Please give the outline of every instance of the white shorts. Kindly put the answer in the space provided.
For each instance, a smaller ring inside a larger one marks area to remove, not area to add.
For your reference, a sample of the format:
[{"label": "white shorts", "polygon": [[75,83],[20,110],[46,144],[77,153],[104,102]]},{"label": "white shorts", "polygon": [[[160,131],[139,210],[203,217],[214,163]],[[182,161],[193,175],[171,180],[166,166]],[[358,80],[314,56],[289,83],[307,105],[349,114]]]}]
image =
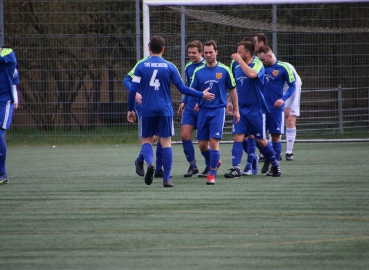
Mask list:
[{"label": "white shorts", "polygon": [[300,102],[301,88],[297,89],[296,90],[285,102],[285,107],[290,109],[290,114],[296,116],[296,117],[300,116]]}]

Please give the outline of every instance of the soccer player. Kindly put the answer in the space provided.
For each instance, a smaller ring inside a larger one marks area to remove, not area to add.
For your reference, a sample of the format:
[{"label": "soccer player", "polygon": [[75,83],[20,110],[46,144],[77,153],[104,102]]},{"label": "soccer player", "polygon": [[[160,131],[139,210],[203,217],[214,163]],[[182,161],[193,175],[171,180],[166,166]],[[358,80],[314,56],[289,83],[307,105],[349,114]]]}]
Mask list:
[{"label": "soccer player", "polygon": [[[286,152],[285,156],[287,161],[294,161],[293,152],[293,148],[296,137],[296,120],[300,115],[300,102],[301,88],[302,82],[300,77],[293,66],[289,63],[285,62],[289,68],[293,71],[296,79],[296,91],[286,100],[284,112],[286,117]],[[285,83],[284,88],[284,93],[286,93],[288,89],[288,85],[289,84]]]},{"label": "soccer player", "polygon": [[[195,152],[191,137],[194,130],[197,126],[198,112],[194,109],[199,99],[194,97],[184,95],[182,102],[178,108],[178,115],[182,115],[181,128],[181,133],[183,149],[185,154],[186,158],[190,165],[188,170],[184,177],[191,177],[199,172],[196,162],[195,156]],[[186,78],[186,82],[188,86],[191,84],[193,74],[195,69],[201,65],[205,64],[206,62],[203,58],[202,54],[203,50],[203,44],[199,40],[195,40],[187,44],[188,55],[190,62],[186,65],[185,70]],[[206,169],[201,175],[202,177],[206,173]],[[210,166],[210,163],[205,165]]]},{"label": "soccer player", "polygon": [[18,74],[16,68],[17,64],[17,60],[15,54],[10,45],[6,44],[0,48],[0,184],[5,184],[9,182],[6,170],[6,160],[7,148],[6,143],[4,139],[4,134],[6,130],[10,127],[14,107],[18,108],[18,100],[16,96],[17,92],[13,91],[16,89],[15,85],[19,83]]},{"label": "soccer player", "polygon": [[157,135],[162,146],[162,160],[164,169],[163,184],[164,187],[172,187],[173,185],[170,180],[170,174],[172,166],[172,158],[171,138],[174,133],[173,116],[173,108],[171,98],[170,88],[171,82],[176,86],[178,90],[184,94],[198,97],[202,97],[207,100],[213,100],[215,96],[206,89],[202,92],[191,89],[184,84],[175,65],[162,58],[164,52],[165,40],[159,36],[153,36],[150,42],[149,48],[151,57],[142,61],[136,66],[129,96],[128,109],[127,118],[129,122],[133,122],[137,119],[134,110],[133,112],[135,96],[138,91],[142,96],[142,130],[141,128],[142,152],[145,160],[148,166],[145,176],[145,182],[148,186],[152,184],[155,169],[153,165],[153,152],[152,145],[154,136]]},{"label": "soccer player", "polygon": [[[268,110],[264,100],[262,90],[264,83],[264,66],[258,58],[254,57],[255,47],[253,43],[249,41],[244,41],[237,44],[237,52],[230,57],[239,64],[235,67],[235,78],[237,87],[238,101],[241,119],[238,123],[233,123],[234,144],[232,150],[232,164],[233,168],[223,176],[227,178],[237,178],[242,176],[240,169],[243,151],[242,145],[245,138],[245,134],[253,135],[253,139],[259,144],[260,148],[264,155],[273,165],[273,176],[277,177],[280,176],[279,164],[275,157],[272,145],[266,139],[264,124],[265,114]],[[252,174],[257,174],[257,170],[252,172]]]},{"label": "soccer player", "polygon": [[[259,54],[258,53],[259,48],[262,46],[267,45],[268,41],[268,40],[267,36],[263,33],[258,33],[253,36],[253,37],[255,48],[255,55]],[[259,150],[259,162],[264,162],[264,160],[265,160],[263,155],[260,151],[260,148]]]},{"label": "soccer player", "polygon": [[[258,168],[258,158],[255,154],[256,147],[256,143],[254,137],[250,135],[246,137],[245,138],[243,142],[243,149],[246,154],[247,154],[247,158],[245,167],[242,173],[245,175],[257,174]],[[233,75],[235,78],[235,68],[240,65],[233,59],[232,60],[230,66]],[[254,44],[255,46],[255,39],[250,37],[246,37],[241,41],[248,41]],[[253,58],[257,58],[256,54]]]},{"label": "soccer player", "polygon": [[[154,176],[156,178],[161,178],[165,175],[164,174],[162,167],[162,148],[160,143],[158,140],[156,150],[156,168]],[[142,148],[136,160],[135,161],[136,173],[140,176],[144,176],[144,157],[142,153]],[[139,61],[134,67],[127,75],[123,81],[123,83],[128,90],[131,91],[132,77],[133,79],[135,69],[139,62],[146,60],[148,57]],[[142,113],[141,102],[139,102],[135,101],[135,109],[138,117],[139,129],[140,131],[141,129],[141,121]],[[141,96],[138,92],[136,95],[136,100],[141,100]],[[156,135],[153,139],[155,142],[155,140]]]},{"label": "soccer player", "polygon": [[217,61],[217,57],[218,51],[216,42],[213,39],[204,43],[204,54],[206,59],[206,63],[197,68],[194,72],[193,79],[191,85],[192,88],[202,91],[210,87],[210,92],[215,94],[215,99],[211,101],[200,100],[198,103],[198,110],[197,139],[201,153],[206,159],[210,160],[210,173],[207,177],[206,185],[213,185],[215,184],[220,158],[219,143],[222,137],[225,118],[225,108],[227,105],[227,89],[233,103],[233,112],[234,122],[237,124],[240,118],[238,107],[238,101],[234,78],[229,67]]},{"label": "soccer player", "polygon": [[256,52],[257,53],[260,47],[263,46],[267,45],[268,41],[268,40],[267,36],[263,33],[258,33],[254,35],[255,46],[255,50]]},{"label": "soccer player", "polygon": [[[295,77],[291,69],[284,63],[278,60],[277,60],[270,47],[266,46],[259,47],[259,58],[265,66],[265,82],[263,92],[267,106],[270,112],[266,116],[266,125],[267,129],[271,135],[273,148],[277,159],[278,161],[282,152],[281,136],[284,132],[284,102],[295,92],[296,88]],[[266,173],[269,169],[270,164],[266,159],[261,172]],[[285,94],[283,94],[283,88],[285,83],[287,83],[289,87]],[[266,176],[272,176],[273,174],[272,169]]]}]

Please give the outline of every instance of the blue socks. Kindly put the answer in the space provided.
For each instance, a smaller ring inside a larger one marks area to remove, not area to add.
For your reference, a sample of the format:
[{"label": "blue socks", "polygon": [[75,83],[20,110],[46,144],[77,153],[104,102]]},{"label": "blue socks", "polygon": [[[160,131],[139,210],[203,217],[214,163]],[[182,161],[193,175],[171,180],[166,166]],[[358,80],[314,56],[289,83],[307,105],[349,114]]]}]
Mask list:
[{"label": "blue socks", "polygon": [[204,156],[205,160],[206,168],[208,168],[209,170],[210,166],[210,150],[206,150],[208,151],[202,152],[200,153]]},{"label": "blue socks", "polygon": [[146,143],[142,145],[142,153],[145,159],[148,166],[153,165],[153,158],[154,156],[152,146],[150,143]]},{"label": "blue socks", "polygon": [[172,165],[173,157],[172,148],[170,147],[168,148],[162,148],[162,162],[164,170],[164,176],[163,181],[170,181],[170,177]]},{"label": "blue socks", "polygon": [[246,168],[250,170],[255,157],[256,146],[256,142],[254,138],[247,138],[248,146],[247,155],[248,153]]},{"label": "blue socks", "polygon": [[245,140],[243,142],[243,149],[246,154],[248,150],[248,142],[246,137]]},{"label": "blue socks", "polygon": [[144,162],[144,157],[142,151],[142,147],[141,150],[137,158],[138,161],[140,162]]},{"label": "blue socks", "polygon": [[270,161],[273,166],[279,165],[279,163],[276,159],[274,150],[273,149],[272,145],[269,141],[268,143],[264,148],[260,148],[261,152],[264,156],[265,160],[266,160]]},{"label": "blue socks", "polygon": [[6,174],[6,157],[7,147],[3,136],[4,132],[2,129],[0,132],[0,166],[0,175]]},{"label": "blue socks", "polygon": [[276,160],[279,161],[280,159],[281,154],[282,150],[282,146],[281,142],[276,142],[272,143],[275,154]]},{"label": "blue socks", "polygon": [[217,171],[218,165],[220,158],[220,151],[218,150],[210,150],[210,164],[211,174],[213,174],[215,178],[217,175]]},{"label": "blue socks", "polygon": [[232,154],[232,166],[235,168],[240,166],[242,158],[243,152],[243,147],[244,143],[242,142],[235,142],[233,143]]},{"label": "blue socks", "polygon": [[191,140],[182,140],[183,149],[187,160],[190,164],[191,167],[197,167],[196,164],[195,156],[195,152],[194,147]]}]

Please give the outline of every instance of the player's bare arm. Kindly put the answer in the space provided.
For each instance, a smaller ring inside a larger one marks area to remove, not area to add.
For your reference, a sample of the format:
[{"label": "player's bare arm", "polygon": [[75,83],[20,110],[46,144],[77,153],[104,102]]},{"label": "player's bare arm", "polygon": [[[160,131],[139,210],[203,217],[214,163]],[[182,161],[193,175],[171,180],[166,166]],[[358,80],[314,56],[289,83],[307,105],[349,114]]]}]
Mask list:
[{"label": "player's bare arm", "polygon": [[183,114],[182,113],[185,107],[185,103],[182,102],[179,106],[178,109],[178,114],[179,116]]},{"label": "player's bare arm", "polygon": [[280,108],[283,104],[284,103],[283,99],[279,99],[275,101],[277,102],[274,103],[274,108]]},{"label": "player's bare arm", "polygon": [[134,111],[128,111],[127,116],[127,118],[128,122],[133,123],[136,121],[136,115]]},{"label": "player's bare arm", "polygon": [[229,90],[229,94],[232,100],[233,108],[233,116],[235,123],[238,123],[240,120],[240,116],[238,104],[238,97],[237,93],[236,88],[232,88],[234,89]]}]

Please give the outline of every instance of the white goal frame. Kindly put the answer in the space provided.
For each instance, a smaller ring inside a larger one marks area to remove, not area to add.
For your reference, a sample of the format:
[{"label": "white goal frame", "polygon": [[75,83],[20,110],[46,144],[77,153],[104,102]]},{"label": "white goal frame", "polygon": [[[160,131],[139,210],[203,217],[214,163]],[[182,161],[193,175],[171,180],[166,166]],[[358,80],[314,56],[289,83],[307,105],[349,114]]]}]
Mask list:
[{"label": "white goal frame", "polygon": [[[267,5],[290,4],[319,4],[350,3],[369,2],[369,0],[262,0],[264,1],[256,0],[208,0],[204,1],[194,0],[143,0],[143,44],[144,44],[143,48],[147,48],[145,44],[148,44],[150,40],[150,6],[188,6],[211,5]],[[143,53],[144,57],[150,56],[149,55],[148,49],[144,49]]]}]

